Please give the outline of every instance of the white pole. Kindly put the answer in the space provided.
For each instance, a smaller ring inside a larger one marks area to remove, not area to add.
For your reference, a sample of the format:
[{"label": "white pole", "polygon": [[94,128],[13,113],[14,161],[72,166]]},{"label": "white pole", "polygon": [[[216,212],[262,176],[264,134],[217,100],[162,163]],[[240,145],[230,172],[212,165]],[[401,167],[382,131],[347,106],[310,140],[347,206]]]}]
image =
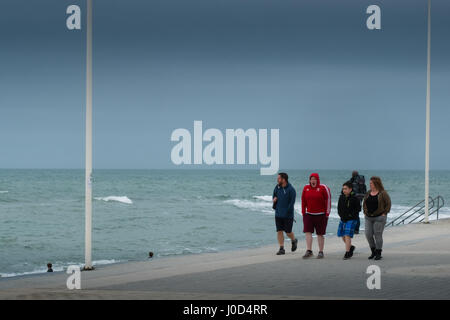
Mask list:
[{"label": "white pole", "polygon": [[426,139],[425,162],[425,214],[424,223],[429,223],[429,178],[430,156],[430,84],[431,62],[431,0],[428,0],[428,21],[427,60],[427,76],[426,111]]},{"label": "white pole", "polygon": [[86,149],[85,153],[86,157],[85,168],[85,236],[85,270],[92,270],[92,187],[92,0],[87,0],[87,34],[86,38],[87,40],[86,44],[87,48],[86,53]]}]

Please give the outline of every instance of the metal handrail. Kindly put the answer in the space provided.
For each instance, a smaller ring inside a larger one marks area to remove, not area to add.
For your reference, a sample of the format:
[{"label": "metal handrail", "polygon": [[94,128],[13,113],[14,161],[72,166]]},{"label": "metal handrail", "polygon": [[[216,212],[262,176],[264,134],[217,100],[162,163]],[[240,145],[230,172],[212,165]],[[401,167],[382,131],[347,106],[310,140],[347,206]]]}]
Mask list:
[{"label": "metal handrail", "polygon": [[[424,211],[412,220],[408,222],[408,224],[412,223],[424,215],[425,215],[425,211]],[[434,199],[429,199],[432,201],[432,205],[429,206],[429,210],[433,208],[434,208],[436,198]],[[431,215],[433,211],[429,211],[429,215]],[[422,220],[424,219],[420,220],[420,221],[424,221]]]},{"label": "metal handrail", "polygon": [[[429,216],[433,215],[435,213],[437,214],[437,218],[435,219],[439,220],[439,211],[443,206],[444,208],[445,203],[444,198],[442,196],[438,195],[435,199],[432,200],[437,201],[437,205],[436,209],[432,210],[429,214]],[[418,222],[423,222],[424,218],[423,218]]]},{"label": "metal handrail", "polygon": [[[407,219],[413,216],[425,208],[425,200],[422,200],[402,214],[398,217],[388,223],[387,226],[392,226],[402,224],[404,224]],[[430,208],[434,208],[434,201],[432,197],[429,197]],[[404,219],[403,217],[409,213],[414,210],[416,210],[405,218]],[[400,222],[396,222],[402,218],[403,218]],[[422,213],[419,217],[423,215]]]}]

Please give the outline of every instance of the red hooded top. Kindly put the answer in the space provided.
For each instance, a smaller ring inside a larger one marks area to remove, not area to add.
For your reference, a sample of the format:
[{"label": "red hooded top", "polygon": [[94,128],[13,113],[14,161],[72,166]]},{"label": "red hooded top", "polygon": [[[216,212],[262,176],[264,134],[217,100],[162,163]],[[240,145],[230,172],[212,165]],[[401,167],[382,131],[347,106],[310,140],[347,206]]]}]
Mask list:
[{"label": "red hooded top", "polygon": [[312,173],[309,178],[314,177],[317,179],[317,185],[314,189],[310,184],[305,185],[303,189],[301,200],[302,206],[302,214],[308,213],[315,215],[326,214],[327,218],[329,216],[331,208],[331,197],[330,188],[325,185],[320,183],[320,179],[318,173]]}]

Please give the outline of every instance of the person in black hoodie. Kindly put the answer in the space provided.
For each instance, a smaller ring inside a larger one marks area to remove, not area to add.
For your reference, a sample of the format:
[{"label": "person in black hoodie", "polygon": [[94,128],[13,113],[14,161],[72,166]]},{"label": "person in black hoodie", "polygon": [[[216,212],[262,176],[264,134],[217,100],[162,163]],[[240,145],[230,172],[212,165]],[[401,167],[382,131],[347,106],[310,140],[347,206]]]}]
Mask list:
[{"label": "person in black hoodie", "polygon": [[361,206],[360,201],[353,192],[353,187],[352,182],[348,181],[343,184],[342,193],[339,199],[338,206],[338,213],[341,219],[338,229],[338,237],[342,237],[345,244],[346,250],[344,257],[344,260],[350,259],[353,255],[355,248],[356,247],[351,244],[351,240],[353,237],[357,223],[357,219],[361,210]]}]

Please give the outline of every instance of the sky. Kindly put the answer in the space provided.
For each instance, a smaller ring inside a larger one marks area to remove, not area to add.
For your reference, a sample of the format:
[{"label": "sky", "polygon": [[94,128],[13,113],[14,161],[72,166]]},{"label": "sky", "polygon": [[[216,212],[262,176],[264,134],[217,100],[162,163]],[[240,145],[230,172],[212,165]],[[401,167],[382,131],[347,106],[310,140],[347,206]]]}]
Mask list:
[{"label": "sky", "polygon": [[[426,0],[314,0],[94,0],[94,81],[94,168],[175,168],[169,156],[174,145],[170,140],[171,132],[179,127],[193,131],[194,120],[202,120],[205,128],[232,129],[264,128],[280,130],[280,168],[362,169],[420,169],[424,168],[426,75]],[[1,0],[0,5],[0,168],[84,168],[85,67],[85,1],[73,0]],[[446,0],[433,0],[432,27],[431,169],[450,169],[450,151],[448,147],[450,110],[450,64],[449,60],[450,2]],[[71,4],[80,5],[83,15],[82,30],[68,30],[66,26],[66,8]],[[373,4],[381,6],[381,30],[368,30],[366,8]]]}]

